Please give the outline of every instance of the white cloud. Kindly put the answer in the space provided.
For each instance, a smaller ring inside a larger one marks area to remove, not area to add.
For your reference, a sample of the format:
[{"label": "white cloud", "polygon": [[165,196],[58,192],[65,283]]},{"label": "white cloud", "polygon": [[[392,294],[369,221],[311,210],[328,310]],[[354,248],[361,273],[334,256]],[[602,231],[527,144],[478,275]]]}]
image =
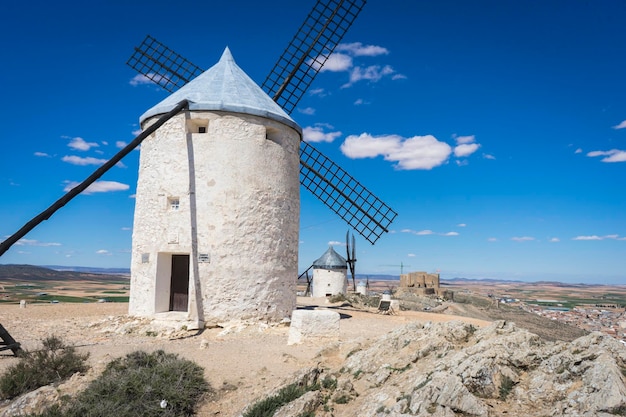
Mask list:
[{"label": "white cloud", "polygon": [[470,135],[466,136],[453,136],[455,140],[458,145],[465,144],[467,144],[475,142],[475,135]]},{"label": "white cloud", "polygon": [[400,170],[409,170],[420,169],[429,170],[446,162],[451,154],[451,147],[447,143],[439,141],[432,135],[416,136],[407,139],[397,135],[374,136],[364,133],[358,136],[354,135],[348,136],[340,147],[343,154],[352,159],[382,157],[388,161],[395,162],[394,167]]},{"label": "white cloud", "polygon": [[600,160],[602,162],[610,163],[617,162],[626,162],[626,151],[617,149],[613,149],[608,151],[592,151],[587,153],[587,157],[591,157],[606,156]]},{"label": "white cloud", "polygon": [[454,149],[454,153],[456,157],[465,157],[469,156],[475,152],[480,146],[479,144],[475,143],[466,143],[458,145]]},{"label": "white cloud", "polygon": [[130,227],[122,227],[121,230],[125,231],[129,231],[133,229]]},{"label": "white cloud", "polygon": [[468,225],[464,223],[461,223],[456,226],[458,227],[465,227]]},{"label": "white cloud", "polygon": [[[133,136],[137,137],[138,136],[142,133],[142,129],[136,129],[131,132]],[[138,150],[139,148],[140,147],[136,147],[135,150]]]},{"label": "white cloud", "polygon": [[41,157],[50,157],[50,155],[46,153],[42,152],[34,152],[34,156]]},{"label": "white cloud", "polygon": [[626,240],[626,237],[621,237],[617,234],[611,234],[603,236],[595,235],[582,235],[572,238],[572,240],[587,241],[597,241],[606,239],[619,240]]},{"label": "white cloud", "polygon": [[340,131],[334,132],[324,132],[323,126],[318,125],[313,127],[305,127],[303,130],[303,139],[307,142],[315,143],[322,142],[333,142],[336,138],[340,137],[342,133]]},{"label": "white cloud", "polygon": [[384,76],[388,76],[394,74],[395,72],[392,67],[388,65],[383,66],[375,65],[365,67],[355,67],[351,70],[350,75],[349,82],[343,85],[342,88],[346,88],[359,81],[365,80],[373,82],[377,82],[381,80]]},{"label": "white cloud", "polygon": [[360,99],[355,100],[354,105],[363,105],[370,104],[370,103],[364,100],[359,98]]},{"label": "white cloud", "polygon": [[116,141],[115,146],[118,148],[125,148],[123,147],[127,146],[127,142],[123,141]]},{"label": "white cloud", "polygon": [[494,237],[491,237],[487,239],[489,242],[494,242],[498,241],[498,239]]},{"label": "white cloud", "polygon": [[520,237],[512,237],[511,240],[519,242],[528,241],[534,241],[535,239],[534,237],[524,236]]},{"label": "white cloud", "polygon": [[[332,53],[328,58],[324,64],[320,71],[321,72],[327,71],[334,72],[348,71],[353,65],[353,61],[351,57],[347,55],[339,53]],[[312,64],[315,66],[315,63]]]},{"label": "white cloud", "polygon": [[409,257],[416,257],[416,254],[410,253],[406,255]]},{"label": "white cloud", "polygon": [[[120,191],[124,191],[129,189],[129,185],[113,181],[96,181],[89,186],[82,194],[90,194],[104,192]],[[67,192],[71,190],[75,187],[81,183],[73,181],[65,181],[66,187],[65,185],[64,191]]]},{"label": "white cloud", "polygon": [[313,96],[315,96],[324,97],[328,95],[323,88],[315,88],[317,89],[313,89],[309,90],[309,94]]},{"label": "white cloud", "polygon": [[486,159],[494,160],[496,159],[495,156],[494,156],[490,154],[483,154],[483,158]]},{"label": "white cloud", "polygon": [[83,151],[87,151],[93,147],[98,147],[99,145],[97,143],[93,142],[86,142],[83,138],[79,137],[75,137],[71,139],[67,146],[73,149]]},{"label": "white cloud", "polygon": [[390,53],[386,48],[378,46],[372,45],[364,45],[360,42],[356,42],[352,43],[346,43],[337,45],[335,49],[337,51],[346,52],[353,56],[373,56],[386,55]]},{"label": "white cloud", "polygon": [[623,121],[617,125],[612,127],[614,128],[612,129],[622,129],[626,128],[626,120]]},{"label": "white cloud", "polygon": [[452,232],[441,233],[437,233],[431,230],[427,229],[419,231],[417,231],[410,229],[403,229],[399,232],[406,233],[408,233],[420,236],[434,235],[447,236],[458,236],[459,234],[458,232],[450,231]]},{"label": "white cloud", "polygon": [[31,246],[44,247],[57,246],[61,246],[61,244],[60,243],[52,242],[41,242],[37,240],[29,239],[21,239],[16,242],[15,241],[15,245],[20,246]]},{"label": "white cloud", "polygon": [[328,244],[330,246],[345,246],[345,242],[335,241],[329,241]]},{"label": "white cloud", "polygon": [[583,152],[582,148],[577,148],[574,153],[577,154],[579,154]]},{"label": "white cloud", "polygon": [[61,161],[76,165],[84,166],[89,165],[101,165],[108,161],[105,159],[100,159],[92,157],[81,157],[73,155],[69,156],[64,156]]},{"label": "white cloud", "polygon": [[560,239],[559,238],[553,237],[554,238],[550,238],[549,241],[550,242],[560,242]]},{"label": "white cloud", "polygon": [[[341,72],[350,71],[350,81],[341,87],[346,88],[359,81],[364,80],[372,82],[377,82],[386,76],[390,76],[392,80],[405,79],[406,76],[399,74],[389,65],[385,65],[355,66],[354,57],[374,57],[389,54],[389,51],[384,47],[373,45],[364,45],[359,42],[340,44],[336,47],[334,52],[329,56],[320,71]],[[319,66],[318,60],[312,60],[308,63],[315,67]],[[323,61],[324,57],[320,57],[319,61]]]},{"label": "white cloud", "polygon": [[299,112],[306,115],[314,115],[315,113],[315,109],[311,107],[309,107],[302,109],[298,109]]},{"label": "white cloud", "polygon": [[[136,74],[129,82],[129,84],[133,86],[143,85],[152,84],[154,83],[151,79],[146,76],[142,74]],[[151,76],[153,75],[152,73]]]},{"label": "white cloud", "polygon": [[113,254],[109,251],[104,249],[101,249],[96,251],[96,254],[102,255],[106,255],[109,256]]},{"label": "white cloud", "polygon": [[572,240],[602,240],[603,238],[599,236],[595,235],[589,235],[585,236],[578,236],[573,238]]}]

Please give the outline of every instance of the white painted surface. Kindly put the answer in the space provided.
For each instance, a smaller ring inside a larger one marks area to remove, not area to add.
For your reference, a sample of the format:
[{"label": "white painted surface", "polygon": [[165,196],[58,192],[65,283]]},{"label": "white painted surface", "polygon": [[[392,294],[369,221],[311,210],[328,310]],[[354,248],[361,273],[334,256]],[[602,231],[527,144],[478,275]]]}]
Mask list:
[{"label": "white painted surface", "polygon": [[[202,111],[180,114],[169,121],[142,143],[136,199],[131,270],[131,289],[129,311],[130,315],[149,316],[169,310],[170,262],[171,254],[189,254],[191,262],[188,317],[210,324],[247,319],[277,321],[289,316],[295,307],[299,224],[299,133],[292,128],[262,117],[233,113]],[[173,198],[179,198],[179,209],[173,210],[167,202]],[[208,262],[198,262],[199,253],[208,255]],[[202,124],[207,127],[207,133],[195,133]],[[149,262],[142,262],[142,254],[148,254]]]},{"label": "white painted surface", "polygon": [[324,297],[329,295],[346,294],[347,288],[347,269],[333,269],[315,268],[313,271],[312,294],[313,297]]}]

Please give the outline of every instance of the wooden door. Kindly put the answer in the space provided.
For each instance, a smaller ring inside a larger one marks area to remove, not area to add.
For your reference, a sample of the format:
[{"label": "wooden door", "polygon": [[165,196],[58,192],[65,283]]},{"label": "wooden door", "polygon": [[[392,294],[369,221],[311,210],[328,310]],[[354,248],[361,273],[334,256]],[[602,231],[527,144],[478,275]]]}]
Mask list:
[{"label": "wooden door", "polygon": [[187,311],[188,305],[189,279],[189,255],[172,255],[172,270],[170,292],[170,311]]}]

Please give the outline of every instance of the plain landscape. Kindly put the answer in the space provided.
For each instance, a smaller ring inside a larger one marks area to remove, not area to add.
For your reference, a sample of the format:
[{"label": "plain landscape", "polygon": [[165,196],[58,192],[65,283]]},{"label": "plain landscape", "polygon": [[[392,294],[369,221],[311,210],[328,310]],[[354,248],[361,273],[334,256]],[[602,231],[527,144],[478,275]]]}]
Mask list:
[{"label": "plain landscape", "polygon": [[[16,267],[0,281],[0,322],[25,349],[36,350],[45,336],[55,335],[89,353],[90,371],[61,385],[32,406],[19,405],[23,410],[37,411],[48,401],[78,392],[113,359],[137,350],[154,351],[159,349],[178,354],[201,365],[213,390],[203,401],[197,416],[238,416],[253,403],[266,397],[281,387],[315,371],[336,379],[338,388],[332,393],[309,393],[309,405],[294,405],[281,415],[349,416],[356,415],[500,415],[506,411],[510,415],[601,415],[583,414],[578,402],[593,404],[604,402],[610,415],[621,415],[626,406],[620,398],[626,373],[626,348],[614,338],[595,333],[523,310],[516,304],[500,303],[503,298],[533,300],[556,305],[582,304],[617,305],[624,311],[626,289],[622,286],[567,285],[556,283],[536,283],[451,280],[443,286],[454,291],[456,300],[443,302],[434,298],[404,300],[395,315],[377,314],[375,304],[354,296],[332,301],[298,296],[298,309],[329,309],[341,313],[339,338],[308,340],[298,345],[287,345],[289,327],[285,325],[243,324],[193,331],[156,326],[151,321],[127,316],[128,278],[120,276],[38,269],[28,278],[28,267]],[[589,397],[581,378],[590,379],[588,372],[598,372],[598,366],[622,384],[615,384],[616,394],[599,400]],[[540,397],[532,383],[540,377],[559,394],[549,398]],[[394,291],[398,281],[371,281],[371,292]],[[10,352],[0,353],[0,373],[16,362]],[[588,352],[606,349],[614,359],[610,365],[598,362],[597,355]],[[15,415],[17,404],[13,403],[0,404],[0,416]],[[494,360],[475,369],[460,359],[472,356],[476,367],[486,356]],[[531,414],[528,403],[532,401],[542,401],[541,414]],[[510,385],[510,398],[500,392],[504,382]],[[451,369],[464,368],[465,374],[450,374]],[[445,394],[444,386],[456,387],[454,393]],[[557,382],[546,379],[548,374],[562,379]],[[25,308],[19,308],[21,299],[27,300]],[[546,371],[548,361],[555,369]],[[516,358],[523,352],[527,359]]]}]

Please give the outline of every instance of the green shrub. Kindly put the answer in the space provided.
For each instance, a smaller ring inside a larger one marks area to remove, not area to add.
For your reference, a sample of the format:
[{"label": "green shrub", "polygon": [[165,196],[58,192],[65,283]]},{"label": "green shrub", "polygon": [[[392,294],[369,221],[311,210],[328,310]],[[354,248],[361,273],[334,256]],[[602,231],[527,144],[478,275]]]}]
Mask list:
[{"label": "green shrub", "polygon": [[42,341],[42,350],[31,352],[23,352],[19,361],[16,365],[9,367],[5,373],[0,379],[0,398],[9,399],[34,390],[40,387],[65,380],[77,372],[85,372],[88,368],[86,361],[88,354],[77,354],[74,347],[65,345],[61,339],[55,336],[50,336]]},{"label": "green shrub", "polygon": [[151,354],[141,351],[133,352],[108,364],[102,375],[95,380],[81,393],[63,407],[63,414],[44,414],[40,417],[77,417],[81,416],[98,417],[112,416],[121,417],[150,417],[155,415],[169,417],[192,416],[202,396],[211,389],[204,378],[203,368],[192,362],[184,359],[179,359],[177,355],[158,350]]},{"label": "green shrub", "polygon": [[512,390],[512,389],[514,385],[514,381],[510,378],[508,376],[504,375],[502,379],[501,384],[499,390],[499,395],[501,400],[506,400],[506,399]]}]

